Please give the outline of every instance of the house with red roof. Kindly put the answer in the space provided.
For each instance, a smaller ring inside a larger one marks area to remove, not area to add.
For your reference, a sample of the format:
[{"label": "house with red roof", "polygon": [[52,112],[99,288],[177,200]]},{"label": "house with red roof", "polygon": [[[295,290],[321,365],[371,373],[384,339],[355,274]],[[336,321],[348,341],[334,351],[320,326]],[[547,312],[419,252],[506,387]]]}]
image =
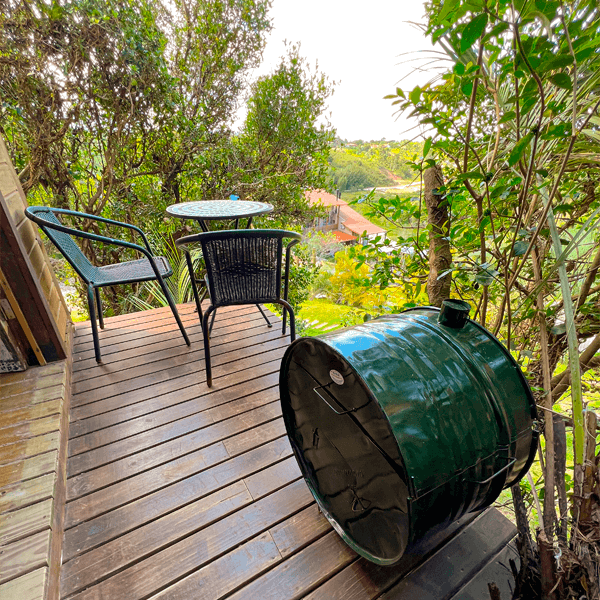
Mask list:
[{"label": "house with red roof", "polygon": [[349,206],[347,202],[341,200],[340,194],[332,194],[323,190],[313,190],[305,193],[307,200],[311,206],[323,206],[327,211],[327,216],[316,219],[310,228],[317,231],[332,232],[339,241],[348,244],[354,243],[360,240],[373,239],[378,236],[386,237],[386,230],[374,224]]}]

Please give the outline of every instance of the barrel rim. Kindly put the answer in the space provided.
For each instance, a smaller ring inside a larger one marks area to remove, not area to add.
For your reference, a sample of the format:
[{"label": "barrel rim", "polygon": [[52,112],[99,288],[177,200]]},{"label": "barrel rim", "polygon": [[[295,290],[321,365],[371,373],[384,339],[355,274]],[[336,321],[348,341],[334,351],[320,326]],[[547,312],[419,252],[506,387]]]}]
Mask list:
[{"label": "barrel rim", "polygon": [[[319,336],[304,336],[297,339],[288,346],[282,359],[279,376],[280,402],[282,406],[282,415],[292,450],[302,473],[303,478],[322,513],[327,519],[335,530],[351,548],[360,555],[377,564],[387,566],[397,563],[403,556],[407,548],[413,541],[413,529],[410,525],[406,530],[404,540],[404,547],[397,556],[390,558],[385,558],[372,554],[347,533],[336,519],[322,503],[311,481],[306,475],[303,468],[304,460],[290,432],[291,428],[288,418],[287,410],[283,410],[284,395],[288,406],[291,405],[288,385],[283,374],[289,372],[289,365],[293,351],[301,342],[309,340],[317,340],[326,345],[328,349],[347,362],[346,358],[336,349]],[[412,521],[412,504],[415,494],[414,483],[408,471],[401,452],[398,447],[400,462],[399,467],[404,473],[404,481],[407,487],[408,495],[406,499],[407,512],[406,517],[409,525]],[[373,393],[360,374],[353,368],[354,373],[364,391],[369,397],[373,404],[384,416],[383,420],[391,430],[391,426],[388,419]],[[390,457],[390,461],[397,462]],[[401,475],[396,471],[399,478]]]}]

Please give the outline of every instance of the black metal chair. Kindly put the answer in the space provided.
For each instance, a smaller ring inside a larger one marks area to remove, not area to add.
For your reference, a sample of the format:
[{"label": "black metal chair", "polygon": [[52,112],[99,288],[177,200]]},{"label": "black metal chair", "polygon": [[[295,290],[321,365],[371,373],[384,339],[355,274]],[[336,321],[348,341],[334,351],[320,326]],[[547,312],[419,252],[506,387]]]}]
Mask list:
[{"label": "black metal chair", "polygon": [[[287,312],[290,316],[290,330],[291,340],[295,340],[295,319],[292,307],[288,302],[290,256],[292,247],[301,241],[301,234],[289,231],[257,229],[253,230],[231,230],[208,232],[187,236],[176,241],[176,246],[185,252],[198,313],[202,326],[204,340],[207,386],[212,387],[212,377],[209,340],[212,323],[209,327],[209,316],[218,308],[224,306],[269,303],[275,303],[283,306],[283,318],[282,331],[285,336]],[[205,281],[211,304],[203,315],[201,301],[195,283],[195,276],[189,251],[184,246],[200,243],[206,269]],[[285,247],[286,255],[284,272],[282,276],[284,239],[292,239]]]},{"label": "black metal chair", "polygon": [[[69,210],[38,206],[26,207],[25,214],[40,227],[87,285],[87,295],[96,361],[101,362],[94,296],[96,301],[100,328],[104,326],[99,288],[103,287],[154,280],[159,282],[188,347],[190,342],[179,315],[173,299],[163,279],[172,275],[172,270],[166,258],[159,256],[154,256],[148,241],[142,230],[135,226],[105,218]],[[98,267],[92,265],[73,238],[80,238],[131,249],[140,252],[146,258]],[[64,225],[59,219],[58,215],[94,220],[114,226],[126,228],[137,232],[142,238],[144,246],[92,233],[86,232]]]}]

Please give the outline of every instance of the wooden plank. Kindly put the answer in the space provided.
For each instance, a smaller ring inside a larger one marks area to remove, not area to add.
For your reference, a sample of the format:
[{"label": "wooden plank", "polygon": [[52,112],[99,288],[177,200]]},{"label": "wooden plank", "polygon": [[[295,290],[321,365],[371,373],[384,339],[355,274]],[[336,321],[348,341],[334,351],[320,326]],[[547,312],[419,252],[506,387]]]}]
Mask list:
[{"label": "wooden plank", "polygon": [[[229,514],[234,510],[248,505],[259,498],[252,498],[247,490],[247,483],[254,476],[250,476],[242,481],[238,481],[214,493],[115,539],[67,562],[63,567],[62,578],[62,595],[70,594],[93,583],[95,579],[101,579],[174,542]],[[263,488],[265,496],[294,481],[295,477],[283,481],[280,474],[272,479],[273,488]],[[278,463],[260,472],[278,471]]]},{"label": "wooden plank", "polygon": [[0,585],[0,598],[10,600],[14,599],[23,600],[45,600],[45,592],[48,568],[42,568]]},{"label": "wooden plank", "polygon": [[[55,374],[36,378],[27,379],[20,381],[8,382],[4,383],[4,378],[10,375],[2,375],[2,382],[0,386],[2,397],[2,403],[11,396],[23,394],[31,394],[36,391],[54,386],[65,385],[66,381],[66,375],[63,371]],[[51,365],[47,365],[46,368]]]},{"label": "wooden plank", "polygon": [[64,361],[57,361],[41,367],[37,366],[31,367],[25,371],[12,373],[3,373],[0,378],[3,384],[10,385],[19,383],[40,384],[44,378],[64,374],[65,370],[65,365]]},{"label": "wooden plank", "polygon": [[[148,343],[152,343],[155,338],[174,331],[178,331],[178,327],[172,314],[169,319],[147,323],[141,321],[131,324],[119,325],[112,329],[107,327],[103,330],[99,330],[99,337],[102,348],[106,348],[107,355],[113,354],[124,347],[131,347],[135,345],[141,347]],[[78,336],[77,341],[75,361],[88,360],[93,352],[93,339],[90,331],[87,336]],[[215,335],[219,336],[218,323],[223,323],[226,318],[231,325],[239,325],[247,318],[243,311],[236,311],[235,316],[221,315],[219,310],[215,323]],[[200,322],[194,314],[185,314],[181,317],[187,332],[188,327],[191,333],[195,333],[200,330]]]},{"label": "wooden plank", "polygon": [[[198,385],[198,379],[195,375],[177,379],[157,385],[104,399],[100,399],[93,403],[71,409],[71,423],[74,428],[74,438],[80,430],[75,428],[75,422],[99,415],[104,415],[101,425],[105,423],[112,424],[140,415],[146,414],[187,400],[203,398],[207,395],[219,399],[222,394],[228,394],[230,389],[235,398],[243,397],[243,390],[247,388],[253,392],[266,387],[271,387],[271,384],[263,385],[262,378],[269,377],[272,383],[274,375],[278,382],[281,359],[257,366],[251,373],[237,374],[228,386],[224,385],[218,389]],[[110,412],[115,414],[115,419],[105,414]]]},{"label": "wooden plank", "polygon": [[282,418],[278,418],[261,426],[250,429],[245,432],[233,437],[227,439],[223,441],[225,447],[230,455],[233,456],[240,454],[263,443],[263,439],[272,439],[286,435],[286,429]]},{"label": "wooden plank", "polygon": [[16,424],[0,429],[0,446],[26,440],[33,437],[53,432],[59,430],[60,424],[60,414],[56,414],[31,421]]},{"label": "wooden plank", "polygon": [[[102,356],[102,364],[98,364],[93,357],[77,362],[77,368],[73,378],[75,382],[98,376],[105,372],[111,372],[128,369],[142,364],[147,357],[149,362],[153,362],[179,354],[185,354],[185,346],[181,344],[182,337],[179,329],[175,323],[174,329],[156,338],[144,341],[143,347],[140,341],[133,342],[126,346],[121,345],[121,349]],[[216,331],[210,347],[218,351],[220,346],[234,340],[252,337],[271,331],[265,327],[264,321],[259,314],[258,318],[252,317],[240,324],[225,326]],[[184,322],[192,346],[198,345],[202,348],[203,340],[203,335],[200,327],[191,326]]]},{"label": "wooden plank", "polygon": [[20,576],[32,570],[47,566],[48,555],[50,546],[51,529],[46,530],[9,544],[0,546],[0,558],[2,565],[0,572],[0,584]]},{"label": "wooden plank", "polygon": [[0,539],[4,545],[22,538],[50,528],[51,524],[53,500],[49,499],[30,506],[11,512],[4,514],[0,522]]},{"label": "wooden plank", "polygon": [[22,481],[34,478],[49,473],[56,471],[58,467],[58,451],[56,450],[41,455],[5,465],[0,465],[0,488]]},{"label": "wooden plank", "polygon": [[[133,460],[146,468],[165,462],[175,457],[174,450],[179,455],[184,454],[190,442],[192,447],[198,447],[198,441],[203,447],[227,437],[234,435],[250,427],[278,417],[281,413],[280,404],[275,402],[229,419],[209,426],[209,417],[201,418],[197,415],[149,431],[70,458],[68,464],[68,476],[72,477],[79,474],[97,469],[101,466],[119,461],[132,455],[137,454]],[[115,464],[116,469],[127,463]]]},{"label": "wooden plank", "polygon": [[207,424],[216,423],[275,401],[279,400],[279,388],[273,387],[248,396],[241,402],[231,402],[211,408],[205,409],[201,403],[194,401],[182,403],[154,413],[146,415],[97,431],[69,440],[69,454],[73,456],[139,434],[145,434],[152,430],[174,422],[181,422],[187,419],[197,419],[196,426],[201,427],[203,422]]},{"label": "wooden plank", "polygon": [[296,460],[293,456],[279,463],[274,468],[267,471],[261,471],[246,480],[247,487],[253,498],[258,498],[264,495],[267,490],[277,489],[277,487],[284,485],[287,481],[300,478],[302,475]]},{"label": "wooden plank", "polygon": [[272,536],[283,559],[288,556],[329,532],[332,528],[331,524],[320,512],[316,504],[313,504],[270,530]]},{"label": "wooden plank", "polygon": [[[103,398],[121,393],[129,389],[143,388],[164,380],[179,376],[179,372],[184,375],[193,372],[200,380],[204,382],[204,350],[199,348],[195,349],[185,346],[183,354],[154,363],[145,364],[125,371],[119,371],[113,374],[107,373],[102,376],[74,383],[72,390],[74,397],[74,405],[82,404],[81,399],[87,403],[91,391],[99,393]],[[247,347],[234,341],[235,348],[221,355],[215,355],[213,363],[215,371],[221,366],[227,364],[229,373],[251,368],[263,359],[266,361],[274,359],[258,355],[276,352],[282,355],[284,350],[289,344],[289,338],[283,338],[278,332],[271,332],[262,343],[254,344],[249,339]]]},{"label": "wooden plank", "polygon": [[[119,408],[77,420],[73,420],[75,414],[80,414],[89,406],[73,409],[69,432],[72,439],[79,436],[164,410],[167,411],[179,406],[176,410],[185,410],[188,405],[196,407],[198,411],[204,410],[237,400],[277,385],[279,377],[279,373],[271,373],[261,377],[257,377],[222,390],[216,390],[212,392],[199,392],[197,386],[193,386],[131,405]],[[96,409],[100,408],[100,402],[95,403]]]},{"label": "wooden plank", "polygon": [[[160,321],[169,321],[174,318],[172,312],[169,306],[165,306],[154,309],[135,311],[105,318],[105,326],[126,326],[128,322],[132,324],[146,322],[149,327]],[[74,322],[75,338],[80,342],[83,337],[87,336],[91,336],[91,323],[89,320]],[[187,303],[183,304],[178,304],[177,308],[182,320],[187,316],[194,313],[195,307],[195,303]]]},{"label": "wooden plank", "polygon": [[[185,456],[206,447],[219,440],[207,441],[205,436],[207,429],[173,441],[162,446],[160,452],[151,449],[136,456],[126,458],[72,478],[68,480],[68,498],[70,502],[80,497],[127,479],[133,484],[132,478],[148,472],[162,465],[167,465],[172,461]],[[263,423],[246,420],[242,426],[254,427],[264,434],[252,444],[246,444],[244,451],[252,449],[265,444],[282,435],[277,431],[275,435],[270,435],[273,429],[268,421]],[[243,431],[224,442],[226,448],[228,441],[233,440],[239,435],[244,435],[247,431]],[[183,464],[178,463],[178,473],[184,474]],[[228,452],[231,458],[242,452]]]},{"label": "wooden plank", "polygon": [[31,438],[0,447],[0,464],[5,464],[41,454],[57,449],[59,444],[59,432],[55,431],[50,433]]},{"label": "wooden plank", "polygon": [[61,594],[66,597],[138,561],[179,541],[189,534],[200,530],[242,507],[250,504],[252,500],[243,482],[239,481],[232,485],[207,496],[177,511],[130,532],[80,556],[74,558],[63,565],[61,576]]},{"label": "wooden plank", "polygon": [[338,534],[332,531],[311,545],[285,560],[229,597],[233,600],[246,600],[250,598],[259,598],[263,600],[293,600],[301,598],[321,583],[355,559],[356,553],[345,544]]},{"label": "wooden plank", "polygon": [[62,399],[65,392],[65,387],[64,382],[60,384],[13,395],[9,397],[4,395],[4,390],[2,390],[2,398],[0,401],[0,416],[2,417],[11,411],[20,410],[25,410],[42,403],[52,400]]},{"label": "wooden plank", "polygon": [[123,590],[127,590],[127,600],[146,598],[153,593],[204,566],[210,561],[248,541],[312,502],[312,498],[305,484],[301,480],[244,508],[150,557],[137,563],[106,580],[84,590],[75,597],[79,600],[97,598],[117,598]]},{"label": "wooden plank", "polygon": [[483,598],[489,597],[488,583],[495,582],[500,591],[501,598],[512,599],[515,587],[515,581],[510,566],[510,560],[514,561],[518,570],[520,565],[520,559],[518,551],[516,547],[516,542],[513,540],[491,559],[485,567],[474,574],[473,578],[452,597],[452,600],[479,600]]},{"label": "wooden plank", "polygon": [[280,556],[270,534],[266,532],[256,537],[227,554],[195,572],[152,598],[154,599],[185,600],[192,598],[201,598],[205,600],[216,600],[225,596],[248,580],[263,572],[279,560]]},{"label": "wooden plank", "polygon": [[55,483],[55,473],[51,473],[26,481],[22,481],[0,489],[0,513],[21,508],[52,497]]},{"label": "wooden plank", "polygon": [[[108,341],[113,337],[118,337],[132,333],[142,333],[146,335],[155,335],[155,330],[161,331],[164,325],[171,325],[176,322],[169,306],[158,309],[135,312],[105,319],[105,330],[99,330],[99,334]],[[74,342],[74,352],[79,353],[89,344],[93,344],[93,339],[90,320],[77,324]],[[194,307],[190,304],[177,306],[181,319],[188,320]]]},{"label": "wooden plank", "polygon": [[[307,596],[305,600],[370,600],[377,597],[394,585],[435,552],[446,551],[446,545],[461,531],[467,527],[476,518],[477,514],[468,514],[453,523],[446,529],[435,533],[407,548],[399,562],[392,566],[380,566],[361,557],[333,576]],[[286,547],[279,544],[287,542],[286,538],[281,542],[276,538],[280,551]]]},{"label": "wooden plank", "polygon": [[[128,381],[132,384],[129,391],[157,383],[160,372],[170,369],[173,374],[171,378],[178,385],[177,377],[182,375],[173,370],[173,365],[188,366],[183,375],[193,372],[197,375],[195,381],[204,369],[203,351],[196,349],[190,355],[187,349],[185,356],[177,356],[155,363],[144,364],[135,369],[105,373],[101,376],[80,381],[77,390],[78,396],[74,402],[74,406],[80,406],[113,396],[112,388]],[[273,332],[268,332],[249,342],[248,340],[236,340],[217,348],[212,357],[214,366],[224,365],[237,360],[245,358],[257,348],[266,352],[282,347],[282,337]],[[259,356],[256,365],[272,359],[267,354],[267,358]],[[148,374],[155,374],[154,378],[148,378]],[[206,394],[212,390],[205,388]],[[81,388],[86,385],[86,389]]]},{"label": "wooden plank", "polygon": [[[472,578],[490,559],[514,537],[516,530],[513,524],[493,508],[487,510],[454,538],[445,548],[444,552],[438,552],[422,563],[407,577],[403,579],[380,598],[387,600],[397,600],[414,597],[420,600],[439,600],[443,598],[451,598],[453,593]],[[432,578],[431,573],[445,573],[444,578]]]},{"label": "wooden plank", "polygon": [[64,542],[64,558],[69,559],[78,553],[95,547],[195,500],[275,463],[281,458],[287,456],[291,450],[287,439],[280,438],[245,454],[237,457],[145,496],[134,502],[118,508],[66,531]]},{"label": "wooden plank", "polygon": [[[0,413],[0,428],[9,427],[21,423],[38,419],[42,419],[61,412],[62,404],[62,396],[57,398],[40,403]],[[61,387],[57,389],[64,391],[64,388]]]},{"label": "wooden plank", "polygon": [[[66,528],[72,527],[80,521],[86,520],[141,497],[151,492],[186,478],[221,462],[224,446],[221,441],[214,445],[197,451],[192,451],[180,458],[166,463],[160,466],[77,498],[68,503],[66,511]],[[273,434],[269,423],[257,427],[255,431],[264,434],[251,446],[249,445],[242,450],[245,452],[275,440],[282,436],[278,430]],[[277,470],[283,474],[293,472],[289,469],[283,468],[276,465]],[[232,458],[237,455],[225,453],[226,458]],[[248,484],[254,486],[254,482],[251,477]]]},{"label": "wooden plank", "polygon": [[230,458],[221,442],[191,453],[151,470],[129,478],[69,502],[66,507],[65,527],[68,529],[83,521],[89,520],[142,497],[150,492],[154,492],[167,486],[199,473]]},{"label": "wooden plank", "polygon": [[125,382],[115,386],[109,386],[94,390],[73,399],[73,406],[88,404],[109,398],[118,396],[124,401],[124,405],[133,404],[140,401],[194,385],[198,388],[198,394],[207,393],[228,387],[264,374],[279,371],[284,345],[261,357],[258,361],[248,356],[233,363],[224,366],[232,371],[229,375],[220,374],[210,390],[206,385],[204,368],[194,363],[188,363],[166,370],[161,370],[155,375],[149,375],[130,382],[132,387],[128,388]]}]

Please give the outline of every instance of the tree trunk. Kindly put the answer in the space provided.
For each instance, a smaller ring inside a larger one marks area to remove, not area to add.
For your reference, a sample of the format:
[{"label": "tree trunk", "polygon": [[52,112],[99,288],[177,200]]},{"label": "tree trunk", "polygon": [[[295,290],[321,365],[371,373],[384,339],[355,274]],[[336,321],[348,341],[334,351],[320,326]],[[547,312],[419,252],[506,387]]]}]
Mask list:
[{"label": "tree trunk", "polygon": [[430,305],[440,307],[443,300],[450,296],[451,278],[451,272],[440,278],[440,274],[449,269],[452,261],[450,246],[448,239],[449,231],[449,213],[447,201],[437,190],[443,186],[443,174],[440,166],[436,165],[427,169],[423,173],[424,191],[428,222],[430,226],[429,241],[429,273],[427,285],[428,296]]}]

